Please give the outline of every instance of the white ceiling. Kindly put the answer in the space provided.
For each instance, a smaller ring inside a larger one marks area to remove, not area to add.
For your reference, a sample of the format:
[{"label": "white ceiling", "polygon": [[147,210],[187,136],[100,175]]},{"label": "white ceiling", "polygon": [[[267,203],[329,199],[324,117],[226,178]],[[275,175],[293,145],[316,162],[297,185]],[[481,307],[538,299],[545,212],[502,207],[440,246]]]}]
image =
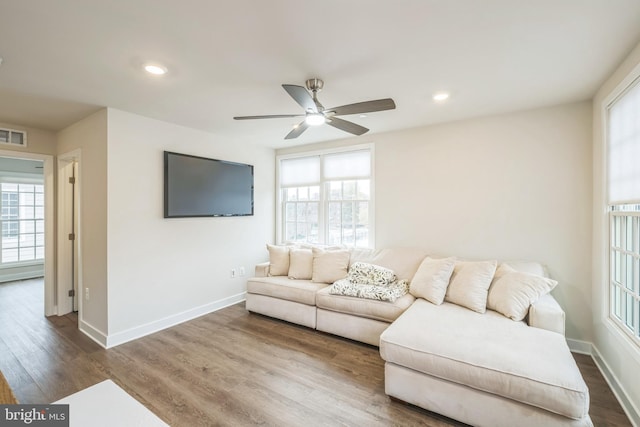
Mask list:
[{"label": "white ceiling", "polygon": [[[254,142],[275,148],[347,137],[345,133],[327,126],[308,129],[298,140],[282,140],[298,119],[234,121],[232,116],[297,113],[302,110],[280,86],[284,83],[304,85],[306,78],[319,77],[326,83],[318,98],[327,107],[392,96],[398,109],[370,114],[367,118],[347,117],[376,133],[478,116],[590,99],[602,82],[640,40],[640,1],[636,0],[400,0],[392,1],[350,0],[346,1],[254,0],[213,1],[209,0],[1,0],[0,9],[0,109],[0,121],[59,131],[99,108],[107,106],[210,132],[223,141],[234,143]],[[145,61],[160,61],[170,72],[161,78],[148,75],[140,68]],[[437,90],[449,90],[453,97],[443,105],[434,104],[430,96]]]}]

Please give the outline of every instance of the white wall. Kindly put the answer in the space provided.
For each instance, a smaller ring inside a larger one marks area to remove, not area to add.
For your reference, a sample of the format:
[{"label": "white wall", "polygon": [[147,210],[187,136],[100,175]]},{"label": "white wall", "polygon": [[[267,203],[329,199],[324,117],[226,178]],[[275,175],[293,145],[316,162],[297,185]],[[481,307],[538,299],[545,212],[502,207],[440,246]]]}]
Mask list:
[{"label": "white wall", "polygon": [[376,240],[379,247],[398,245],[420,246],[439,253],[471,258],[525,259],[539,261],[547,265],[552,276],[561,283],[553,293],[567,312],[567,337],[590,341],[591,303],[589,262],[590,257],[591,189],[591,103],[581,103],[471,120],[384,135],[376,139]]},{"label": "white wall", "polygon": [[[266,259],[265,243],[274,240],[274,173],[275,154],[273,150],[219,139],[215,135],[109,108],[108,119],[108,231],[109,333],[113,345],[244,298],[247,276],[252,275],[255,264]],[[245,163],[254,164],[255,182],[255,215],[246,217],[163,219],[163,154],[164,150]],[[245,267],[246,276],[230,279],[230,269]]]},{"label": "white wall", "polygon": [[627,410],[628,415],[633,419],[636,425],[640,425],[640,350],[626,339],[608,319],[607,297],[608,287],[608,267],[606,263],[608,249],[608,218],[606,214],[605,169],[605,143],[603,135],[603,115],[604,101],[635,67],[640,66],[640,43],[597,92],[593,102],[593,186],[594,190],[593,211],[593,253],[592,266],[594,313],[593,319],[595,356],[596,360],[603,369],[605,375]]},{"label": "white wall", "polygon": [[81,160],[79,164],[80,187],[80,245],[83,257],[81,279],[82,287],[90,289],[90,300],[82,300],[80,328],[102,343],[108,334],[107,309],[108,304],[107,295],[107,110],[103,109],[59,132],[58,137],[58,156],[77,149],[81,149]]},{"label": "white wall", "polygon": [[[574,339],[591,341],[590,249],[591,245],[591,103],[580,103],[469,120],[306,147],[308,149],[365,142],[375,142],[375,199],[376,247],[418,246],[439,254],[481,259],[493,258],[535,260],[546,264],[552,276],[560,282],[554,294],[567,313],[567,337]],[[290,149],[277,151],[281,155],[295,151]]]}]

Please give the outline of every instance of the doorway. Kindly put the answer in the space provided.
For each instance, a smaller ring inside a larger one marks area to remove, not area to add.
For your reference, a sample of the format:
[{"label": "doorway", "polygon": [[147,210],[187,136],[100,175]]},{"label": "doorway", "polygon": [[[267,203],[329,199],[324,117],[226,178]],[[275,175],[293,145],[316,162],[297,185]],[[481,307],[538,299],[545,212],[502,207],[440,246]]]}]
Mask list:
[{"label": "doorway", "polygon": [[[3,222],[5,241],[6,245],[4,253],[6,259],[18,263],[22,260],[22,265],[27,268],[27,264],[38,264],[38,259],[44,259],[44,269],[41,273],[44,278],[44,316],[57,314],[56,301],[56,289],[54,269],[54,250],[55,246],[54,217],[54,181],[53,156],[47,155],[6,150],[0,150],[0,159],[4,159],[9,165],[14,159],[16,164],[22,162],[23,166],[31,164],[35,167],[42,167],[38,171],[42,176],[42,189],[36,189],[34,184],[28,182],[30,173],[20,176],[18,170],[11,173],[23,181],[17,181],[7,187],[4,196],[8,208],[15,204],[17,208],[17,215],[10,209],[5,210],[5,218]],[[26,206],[33,199],[33,207]],[[23,212],[25,217],[20,218]]]}]

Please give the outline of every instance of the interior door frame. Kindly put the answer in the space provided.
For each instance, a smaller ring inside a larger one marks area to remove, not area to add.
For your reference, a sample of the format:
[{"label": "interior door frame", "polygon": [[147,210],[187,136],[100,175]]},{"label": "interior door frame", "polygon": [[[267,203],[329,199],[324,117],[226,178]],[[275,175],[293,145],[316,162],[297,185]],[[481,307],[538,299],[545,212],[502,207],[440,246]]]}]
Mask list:
[{"label": "interior door frame", "polygon": [[[69,313],[73,310],[72,298],[68,295],[69,288],[61,284],[68,283],[72,275],[72,264],[75,268],[75,278],[78,318],[82,319],[83,296],[82,275],[82,252],[80,230],[81,215],[80,206],[80,188],[81,184],[80,161],[81,153],[78,149],[59,155],[57,159],[58,193],[58,203],[57,228],[58,232],[57,251],[57,281],[58,285],[57,294],[57,312],[59,316]],[[75,186],[70,185],[68,179],[71,175],[71,169],[75,162]],[[75,241],[71,241],[67,236],[71,233],[75,233]],[[72,229],[70,226],[72,214],[76,218]],[[72,249],[75,242],[74,260],[71,259]],[[73,213],[70,207],[73,202],[74,208]]]},{"label": "interior door frame", "polygon": [[27,152],[0,149],[0,157],[17,159],[36,160],[43,162],[44,191],[45,203],[45,251],[44,274],[44,316],[57,315],[56,292],[55,238],[54,195],[55,182],[54,173],[54,156]]}]

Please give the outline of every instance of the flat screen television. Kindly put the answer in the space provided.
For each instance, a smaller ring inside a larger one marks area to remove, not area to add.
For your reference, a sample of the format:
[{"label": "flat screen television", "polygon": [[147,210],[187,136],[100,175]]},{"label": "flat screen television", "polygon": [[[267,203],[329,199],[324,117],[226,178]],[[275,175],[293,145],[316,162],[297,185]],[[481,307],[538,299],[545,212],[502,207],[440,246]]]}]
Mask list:
[{"label": "flat screen television", "polygon": [[188,155],[164,151],[164,218],[192,217],[249,216],[253,215],[254,206],[253,199],[254,178],[252,165],[231,162]]}]

